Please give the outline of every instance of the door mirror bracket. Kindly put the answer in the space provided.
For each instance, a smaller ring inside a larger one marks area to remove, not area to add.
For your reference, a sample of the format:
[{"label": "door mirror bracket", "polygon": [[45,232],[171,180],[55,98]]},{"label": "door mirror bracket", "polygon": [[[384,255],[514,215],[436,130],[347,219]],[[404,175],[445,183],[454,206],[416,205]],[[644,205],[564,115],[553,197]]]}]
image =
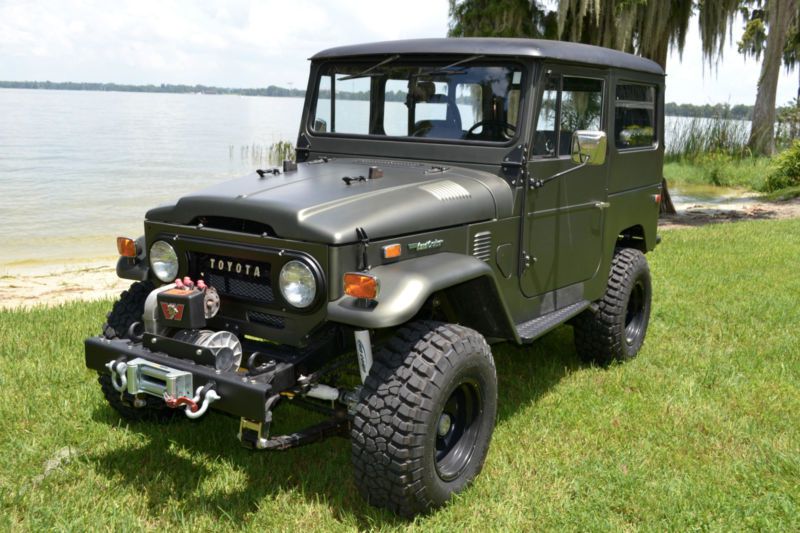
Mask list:
[{"label": "door mirror bracket", "polygon": [[578,130],[573,133],[571,144],[571,155],[573,162],[580,164],[597,165],[601,165],[605,162],[607,147],[607,134],[603,131]]},{"label": "door mirror bracket", "polygon": [[607,134],[603,131],[578,130],[572,133],[571,152],[571,159],[578,165],[544,179],[531,178],[529,181],[530,188],[536,189],[542,187],[547,183],[586,166],[595,166],[604,164],[607,150]]}]

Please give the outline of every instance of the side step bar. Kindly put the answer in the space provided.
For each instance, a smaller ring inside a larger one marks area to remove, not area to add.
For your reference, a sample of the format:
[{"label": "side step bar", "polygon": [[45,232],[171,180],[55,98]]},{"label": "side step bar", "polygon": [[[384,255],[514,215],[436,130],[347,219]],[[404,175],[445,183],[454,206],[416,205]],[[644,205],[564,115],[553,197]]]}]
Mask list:
[{"label": "side step bar", "polygon": [[528,321],[516,325],[517,332],[521,340],[525,343],[529,343],[582,312],[590,306],[591,302],[585,300],[570,305]]}]

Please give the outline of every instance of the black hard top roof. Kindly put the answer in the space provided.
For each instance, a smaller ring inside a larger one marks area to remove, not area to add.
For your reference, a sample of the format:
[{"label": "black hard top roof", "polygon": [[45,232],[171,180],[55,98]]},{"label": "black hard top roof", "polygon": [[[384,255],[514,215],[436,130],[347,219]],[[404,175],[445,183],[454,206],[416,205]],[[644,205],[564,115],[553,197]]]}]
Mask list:
[{"label": "black hard top roof", "polygon": [[313,56],[311,60],[360,56],[377,56],[395,54],[441,54],[445,55],[474,54],[544,58],[590,65],[615,67],[664,75],[663,69],[654,61],[630,54],[606,48],[570,42],[535,39],[509,38],[431,38],[424,39],[400,40],[342,46],[321,51]]}]

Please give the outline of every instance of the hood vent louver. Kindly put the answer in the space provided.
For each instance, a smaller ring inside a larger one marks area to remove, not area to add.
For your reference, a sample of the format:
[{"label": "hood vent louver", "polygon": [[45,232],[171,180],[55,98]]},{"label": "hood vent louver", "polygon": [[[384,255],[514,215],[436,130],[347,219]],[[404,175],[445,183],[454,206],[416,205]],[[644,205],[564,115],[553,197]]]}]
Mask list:
[{"label": "hood vent louver", "polygon": [[472,255],[482,261],[489,262],[491,258],[492,236],[491,231],[486,231],[482,232],[475,233],[473,240]]},{"label": "hood vent louver", "polygon": [[263,236],[276,236],[275,232],[269,225],[262,223],[250,220],[218,216],[201,216],[191,220],[190,225],[194,225],[209,228]]},{"label": "hood vent louver", "polygon": [[470,192],[458,183],[448,180],[443,180],[435,182],[420,185],[419,188],[431,194],[440,201],[446,201],[467,199],[471,198]]},{"label": "hood vent louver", "polygon": [[375,166],[395,167],[404,168],[421,168],[427,166],[422,163],[414,161],[396,160],[372,159],[355,159],[351,162],[356,165]]}]

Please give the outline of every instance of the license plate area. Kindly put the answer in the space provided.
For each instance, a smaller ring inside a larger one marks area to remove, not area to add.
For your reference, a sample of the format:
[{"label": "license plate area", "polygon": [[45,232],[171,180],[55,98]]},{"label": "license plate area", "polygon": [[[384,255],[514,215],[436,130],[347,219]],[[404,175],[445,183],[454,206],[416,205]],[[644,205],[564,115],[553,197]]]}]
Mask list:
[{"label": "license plate area", "polygon": [[165,393],[172,397],[193,397],[193,377],[191,373],[175,369],[139,358],[127,362],[127,373],[126,371],[128,393],[134,395],[143,393],[163,398]]}]

